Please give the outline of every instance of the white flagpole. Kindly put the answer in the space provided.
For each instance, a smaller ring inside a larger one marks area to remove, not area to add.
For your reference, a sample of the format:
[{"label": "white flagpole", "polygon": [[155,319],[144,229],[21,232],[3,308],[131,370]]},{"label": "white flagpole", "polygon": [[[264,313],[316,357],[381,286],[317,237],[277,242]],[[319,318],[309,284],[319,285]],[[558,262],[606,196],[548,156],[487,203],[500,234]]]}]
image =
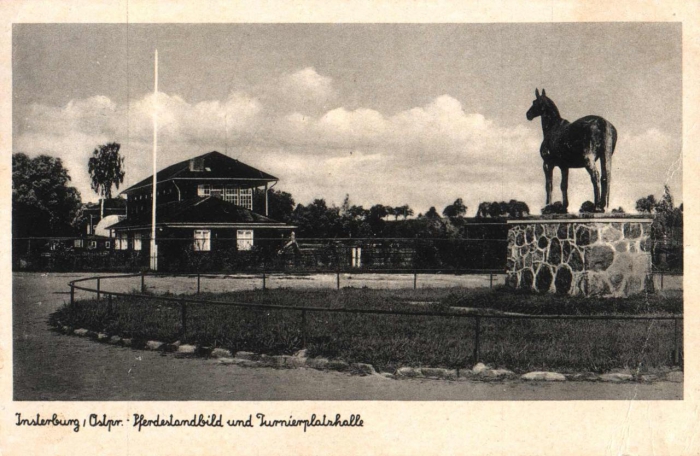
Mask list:
[{"label": "white flagpole", "polygon": [[157,172],[157,115],[158,105],[157,101],[158,93],[158,52],[156,48],[155,53],[154,80],[154,100],[153,123],[153,152],[152,157],[153,165],[152,188],[152,224],[151,228],[150,263],[151,270],[156,271],[158,270],[158,256],[156,238],[156,192],[157,180],[156,176]]}]

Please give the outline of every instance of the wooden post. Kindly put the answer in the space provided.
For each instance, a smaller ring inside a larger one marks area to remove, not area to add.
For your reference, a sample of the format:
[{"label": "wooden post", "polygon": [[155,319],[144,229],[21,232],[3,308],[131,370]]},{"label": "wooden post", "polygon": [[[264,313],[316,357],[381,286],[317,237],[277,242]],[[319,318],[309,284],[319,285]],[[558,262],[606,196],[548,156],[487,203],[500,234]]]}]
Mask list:
[{"label": "wooden post", "polygon": [[417,288],[417,272],[414,270],[413,276],[414,275],[413,285],[413,289],[416,290]]},{"label": "wooden post", "polygon": [[184,343],[187,329],[187,308],[186,301],[183,299],[181,302],[181,342]]},{"label": "wooden post", "polygon": [[266,289],[266,275],[265,271],[263,271],[262,278],[262,290],[265,291]]},{"label": "wooden post", "polygon": [[302,309],[301,322],[301,330],[302,344],[302,348],[306,348],[306,311]]},{"label": "wooden post", "polygon": [[108,315],[112,315],[112,294],[108,293]]},{"label": "wooden post", "polygon": [[664,286],[664,273],[662,270],[661,274],[660,285],[660,289],[663,290]]},{"label": "wooden post", "polygon": [[101,297],[100,288],[100,279],[98,276],[97,281],[97,289],[96,287],[97,295],[97,300],[99,301]]},{"label": "wooden post", "polygon": [[145,271],[142,271],[141,274],[141,293],[145,293]]},{"label": "wooden post", "polygon": [[198,271],[197,276],[197,295],[201,294],[200,293],[200,274]]},{"label": "wooden post", "polygon": [[340,273],[341,272],[337,271],[337,290],[341,289],[340,288]]},{"label": "wooden post", "polygon": [[490,273],[490,289],[493,289],[493,273]]},{"label": "wooden post", "polygon": [[475,340],[474,351],[473,355],[475,364],[479,362],[480,340],[480,317],[476,315],[475,320]]},{"label": "wooden post", "polygon": [[74,285],[73,283],[70,283],[70,301],[71,307],[73,307],[75,303],[74,292],[75,292]]}]

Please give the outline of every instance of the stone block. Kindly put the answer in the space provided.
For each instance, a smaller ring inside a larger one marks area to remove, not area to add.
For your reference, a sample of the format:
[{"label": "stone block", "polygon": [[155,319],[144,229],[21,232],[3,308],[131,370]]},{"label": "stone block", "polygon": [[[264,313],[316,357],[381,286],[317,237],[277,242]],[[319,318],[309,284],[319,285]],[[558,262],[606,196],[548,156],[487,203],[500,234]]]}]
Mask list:
[{"label": "stone block", "polygon": [[90,331],[86,329],[82,328],[74,330],[74,334],[77,336],[82,337],[87,337]]},{"label": "stone block", "polygon": [[316,369],[324,369],[328,368],[329,360],[325,358],[319,358],[321,357],[317,358],[311,358],[307,359],[306,364],[309,367]]},{"label": "stone block", "polygon": [[116,336],[112,336],[109,340],[109,343],[115,345],[119,344],[123,342],[123,340],[121,337],[114,335]]},{"label": "stone block", "polygon": [[155,341],[151,340],[152,341],[147,341],[145,347],[146,349],[154,351],[158,351],[163,349],[165,345],[163,342],[159,341]]},{"label": "stone block", "polygon": [[682,383],[684,380],[684,376],[682,371],[673,371],[666,374],[666,380],[671,382]]},{"label": "stone block", "polygon": [[210,356],[214,358],[232,358],[232,355],[230,351],[226,349],[222,348],[216,348],[211,351]]},{"label": "stone block", "polygon": [[400,367],[396,372],[396,376],[401,377],[414,378],[418,377],[422,377],[422,373],[420,368],[404,367]]},{"label": "stone block", "polygon": [[107,342],[110,338],[110,336],[104,333],[98,333],[97,336],[97,340],[101,342]]},{"label": "stone block", "polygon": [[555,286],[557,293],[562,294],[567,294],[570,292],[572,283],[573,277],[571,270],[565,265],[561,265],[557,270],[555,281]]},{"label": "stone block", "polygon": [[507,369],[488,369],[479,374],[483,377],[489,378],[498,379],[506,378],[515,376],[514,372]]},{"label": "stone block", "polygon": [[340,360],[330,360],[327,365],[327,368],[331,370],[341,371],[345,371],[349,369],[349,365],[346,361]]},{"label": "stone block", "polygon": [[197,352],[197,347],[194,345],[184,344],[177,346],[177,352],[178,354],[189,355],[193,355]]},{"label": "stone block", "polygon": [[595,245],[588,251],[587,258],[587,263],[588,261],[587,269],[593,271],[605,271],[611,266],[615,258],[615,254],[612,248],[607,245]]},{"label": "stone block", "polygon": [[622,373],[606,373],[608,374],[603,374],[599,376],[599,380],[606,382],[621,382],[632,381],[634,377],[630,374]]},{"label": "stone block", "polygon": [[471,372],[474,374],[479,374],[489,369],[489,367],[482,363],[478,363],[472,368]]},{"label": "stone block", "polygon": [[235,358],[253,360],[258,356],[254,353],[246,351],[239,351],[235,353]]},{"label": "stone block", "polygon": [[560,241],[555,237],[550,243],[547,258],[547,262],[551,265],[555,266],[561,263],[562,254],[561,245]]},{"label": "stone block", "polygon": [[369,364],[361,363],[353,363],[349,366],[353,372],[360,375],[370,375],[377,374],[373,366]]},{"label": "stone block", "polygon": [[521,376],[521,379],[529,381],[565,381],[566,377],[562,374],[554,372],[549,372],[537,371],[527,373]]},{"label": "stone block", "polygon": [[546,264],[542,264],[537,273],[535,281],[535,287],[537,291],[541,292],[545,292],[549,290],[552,282],[553,277],[550,268]]}]

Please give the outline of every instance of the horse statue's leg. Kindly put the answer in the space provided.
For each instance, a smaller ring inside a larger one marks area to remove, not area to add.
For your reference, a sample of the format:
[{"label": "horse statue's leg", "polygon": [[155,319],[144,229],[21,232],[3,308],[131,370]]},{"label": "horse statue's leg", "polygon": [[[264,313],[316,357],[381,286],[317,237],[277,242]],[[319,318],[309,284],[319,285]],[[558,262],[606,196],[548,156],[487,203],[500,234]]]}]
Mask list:
[{"label": "horse statue's leg", "polygon": [[552,201],[552,192],[553,170],[553,166],[545,161],[543,164],[543,168],[545,176],[546,200],[546,205],[550,205]]},{"label": "horse statue's leg", "polygon": [[600,178],[599,173],[596,166],[594,154],[587,154],[586,159],[586,164],[585,166],[590,176],[594,191],[594,204],[596,208],[600,208],[601,201],[600,192]]},{"label": "horse statue's leg", "polygon": [[564,167],[560,167],[561,173],[561,184],[560,186],[562,194],[562,201],[564,209],[568,209],[569,202],[568,199],[568,179],[569,169]]},{"label": "horse statue's leg", "polygon": [[604,210],[609,204],[611,179],[612,157],[615,146],[617,133],[614,127],[610,123],[606,123],[605,138],[603,144],[604,149],[600,152],[601,170],[601,204],[600,208]]}]

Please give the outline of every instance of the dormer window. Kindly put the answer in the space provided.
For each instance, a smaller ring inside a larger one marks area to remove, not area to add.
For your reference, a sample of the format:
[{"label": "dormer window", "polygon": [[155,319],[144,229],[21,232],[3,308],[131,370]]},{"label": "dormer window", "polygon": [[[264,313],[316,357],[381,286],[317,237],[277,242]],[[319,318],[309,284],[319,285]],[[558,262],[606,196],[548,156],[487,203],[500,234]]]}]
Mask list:
[{"label": "dormer window", "polygon": [[189,170],[195,172],[199,172],[204,171],[204,158],[202,157],[197,157],[189,160]]}]

